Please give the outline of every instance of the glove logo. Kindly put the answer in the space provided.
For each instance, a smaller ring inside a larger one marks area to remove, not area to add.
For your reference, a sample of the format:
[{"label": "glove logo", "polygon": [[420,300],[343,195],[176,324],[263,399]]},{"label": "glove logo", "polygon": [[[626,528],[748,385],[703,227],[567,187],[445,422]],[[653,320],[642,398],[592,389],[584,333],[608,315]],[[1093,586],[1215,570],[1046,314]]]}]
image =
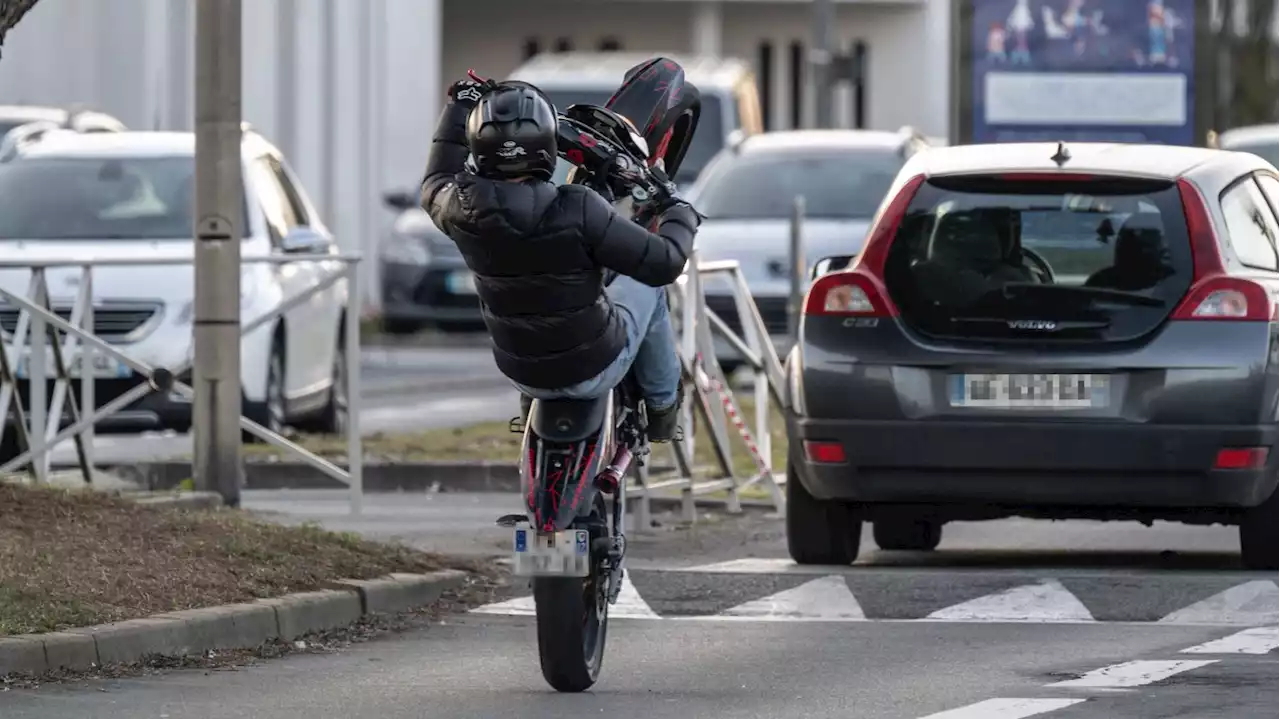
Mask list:
[{"label": "glove logo", "polygon": [[463,100],[473,102],[477,102],[482,98],[482,94],[479,89],[473,86],[469,86],[458,90],[455,96],[457,100]]}]

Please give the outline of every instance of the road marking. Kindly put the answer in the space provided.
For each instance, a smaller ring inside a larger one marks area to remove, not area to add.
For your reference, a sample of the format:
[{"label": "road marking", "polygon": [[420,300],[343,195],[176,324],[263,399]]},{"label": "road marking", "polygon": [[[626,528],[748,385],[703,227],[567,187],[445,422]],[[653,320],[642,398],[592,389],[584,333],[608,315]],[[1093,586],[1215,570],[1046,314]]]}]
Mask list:
[{"label": "road marking", "polygon": [[1086,607],[1057,580],[1046,580],[1038,584],[1018,586],[1000,593],[987,595],[933,612],[923,621],[935,620],[985,622],[1092,622],[1096,621]]},{"label": "road marking", "polygon": [[[617,602],[609,607],[609,617],[614,618],[641,619],[662,619],[662,617],[652,610],[639,594],[630,580],[624,576]],[[496,615],[519,616],[536,616],[536,608],[532,595],[525,596],[472,609],[469,613]]]},{"label": "road marking", "polygon": [[1108,688],[1124,688],[1142,686],[1160,681],[1180,673],[1215,663],[1219,660],[1137,660],[1104,667],[1087,673],[1075,679],[1045,685],[1051,687]]},{"label": "road marking", "polygon": [[749,618],[760,621],[861,621],[867,618],[842,576],[832,575],[807,582],[797,587],[739,605],[725,611],[721,616]]},{"label": "road marking", "polygon": [[1280,633],[1277,626],[1269,626],[1247,629],[1223,638],[1184,649],[1179,653],[1208,654],[1266,654],[1276,650],[1280,643]]},{"label": "road marking", "polygon": [[[694,573],[733,573],[756,574],[781,574],[802,568],[790,559],[774,558],[744,558],[695,567],[685,568],[677,570]],[[813,570],[822,571],[820,567],[812,567]]]},{"label": "road marking", "polygon": [[628,573],[624,572],[624,576],[617,600],[609,609],[609,617],[640,619],[661,619],[662,617],[651,608],[641,596],[629,578]]},{"label": "road marking", "polygon": [[1023,719],[1074,705],[1086,701],[1085,699],[1034,698],[996,698],[963,707],[929,715],[921,719]]},{"label": "road marking", "polygon": [[1167,615],[1158,621],[1166,623],[1197,624],[1274,625],[1280,620],[1277,608],[1280,601],[1280,592],[1275,581],[1257,580],[1238,585]]}]

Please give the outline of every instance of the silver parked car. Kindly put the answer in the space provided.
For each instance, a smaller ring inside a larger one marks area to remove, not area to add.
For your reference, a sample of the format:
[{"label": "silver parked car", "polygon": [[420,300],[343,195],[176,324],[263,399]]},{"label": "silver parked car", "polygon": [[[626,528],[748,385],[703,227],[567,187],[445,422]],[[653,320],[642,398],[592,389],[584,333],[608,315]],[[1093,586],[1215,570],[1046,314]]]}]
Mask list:
[{"label": "silver parked car", "polygon": [[883,549],[930,550],[938,545],[944,522],[1014,516],[1238,524],[1243,563],[1248,569],[1277,569],[1277,232],[1280,186],[1276,168],[1253,154],[1186,147],[1102,144],[1036,144],[939,147],[910,160],[896,179],[861,255],[846,269],[847,256],[821,261],[806,299],[798,343],[786,359],[789,446],[787,528],[790,554],[800,564],[848,564],[858,553],[862,520],[873,521],[875,542]]},{"label": "silver parked car", "polygon": [[[807,268],[821,256],[858,253],[874,213],[904,162],[929,145],[924,137],[906,128],[898,133],[855,130],[806,130],[765,133],[747,138],[721,151],[708,165],[689,192],[688,199],[706,217],[697,234],[696,245],[701,260],[737,260],[775,344],[784,352],[788,323],[790,223],[796,195],[805,199],[804,239]],[[706,282],[707,305],[737,333],[742,330],[728,286],[713,280]],[[716,351],[727,373],[742,362],[738,352],[722,341]]]}]

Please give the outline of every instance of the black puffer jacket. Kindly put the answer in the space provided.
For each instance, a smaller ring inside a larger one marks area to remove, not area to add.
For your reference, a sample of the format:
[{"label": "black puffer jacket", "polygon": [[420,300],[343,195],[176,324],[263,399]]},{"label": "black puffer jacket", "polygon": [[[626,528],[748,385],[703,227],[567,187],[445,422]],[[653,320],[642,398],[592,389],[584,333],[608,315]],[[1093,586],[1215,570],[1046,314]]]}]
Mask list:
[{"label": "black puffer jacket", "polygon": [[463,170],[468,151],[464,141],[467,106],[451,103],[443,111],[434,139],[422,190],[422,205],[439,229],[456,242],[475,277],[483,318],[494,341],[494,354],[499,369],[512,380],[531,387],[557,390],[594,377],[614,361],[625,345],[624,327],[618,312],[604,292],[603,275],[606,268],[655,287],[671,284],[683,272],[699,219],[688,205],[673,206],[661,217],[657,235],[618,215],[603,198],[582,186],[557,186],[538,180],[511,182],[483,179]]}]

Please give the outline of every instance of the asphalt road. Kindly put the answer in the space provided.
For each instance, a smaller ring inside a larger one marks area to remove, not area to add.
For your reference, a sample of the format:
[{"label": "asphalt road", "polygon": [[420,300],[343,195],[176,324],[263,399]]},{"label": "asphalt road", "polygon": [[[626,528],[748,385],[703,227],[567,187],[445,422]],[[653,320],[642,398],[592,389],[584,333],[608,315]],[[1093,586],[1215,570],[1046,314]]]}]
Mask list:
[{"label": "asphalt road", "polygon": [[[694,529],[663,522],[656,532],[634,537],[629,582],[613,612],[605,671],[595,691],[581,696],[556,695],[541,680],[526,588],[514,586],[495,603],[420,630],[324,655],[300,655],[235,671],[191,672],[16,691],[0,695],[0,716],[8,718],[280,718],[325,716],[379,719],[608,716],[623,719],[849,719],[1116,719],[1259,719],[1277,716],[1276,575],[1239,569],[1232,529],[1016,520],[948,525],[940,550],[929,554],[881,552],[867,536],[859,565],[844,568],[796,567],[786,561],[780,520],[761,514],[730,518],[711,512]],[[500,553],[506,537],[488,522],[517,503],[510,495],[370,495],[362,516],[349,516],[341,492],[249,492],[245,506],[287,521],[317,520],[330,527],[442,550],[469,544],[477,553]]]},{"label": "asphalt road", "polygon": [[[371,347],[363,350],[361,366],[363,404],[360,417],[363,433],[421,430],[509,418],[519,413],[518,394],[496,369],[489,349],[482,347],[407,347],[389,348]],[[95,437],[95,457],[98,462],[109,463],[156,460],[190,455],[192,449],[191,436],[169,433],[147,432],[142,434],[108,434]],[[53,452],[53,463],[71,465],[75,463],[74,445],[67,440]]]}]

